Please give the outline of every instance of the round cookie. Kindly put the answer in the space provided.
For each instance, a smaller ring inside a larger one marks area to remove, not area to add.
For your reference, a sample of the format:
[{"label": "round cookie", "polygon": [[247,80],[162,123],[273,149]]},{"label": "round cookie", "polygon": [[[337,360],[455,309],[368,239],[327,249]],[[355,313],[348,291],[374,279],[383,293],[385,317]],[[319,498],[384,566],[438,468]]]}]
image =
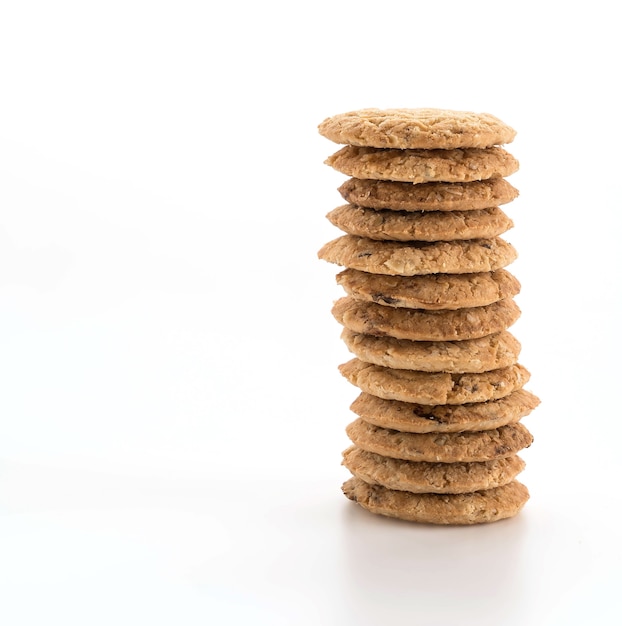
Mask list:
[{"label": "round cookie", "polygon": [[500,487],[463,494],[414,494],[409,492],[387,489],[379,485],[371,485],[354,476],[343,484],[342,489],[347,498],[357,503],[372,513],[413,522],[448,525],[468,525],[492,522],[513,517],[519,513],[529,498],[528,488],[516,480]]},{"label": "round cookie", "polygon": [[345,269],[336,276],[337,283],[343,287],[346,293],[358,300],[373,302],[387,306],[431,310],[452,310],[485,306],[506,298],[511,298],[520,292],[521,284],[509,271],[501,269],[491,272],[483,272],[471,274],[432,274],[405,277],[373,274],[352,269]]},{"label": "round cookie", "polygon": [[358,147],[349,145],[342,148],[325,160],[325,164],[346,175],[357,178],[407,182],[416,184],[431,182],[468,182],[496,178],[504,178],[516,172],[520,168],[517,159],[501,147],[485,148],[472,148],[448,150],[407,150]]},{"label": "round cookie", "polygon": [[405,276],[410,276],[443,273],[454,274],[489,272],[506,267],[517,258],[517,252],[513,246],[500,237],[462,241],[441,242],[405,242],[379,241],[353,235],[343,235],[324,245],[317,254],[320,259],[345,267],[375,274]]},{"label": "round cookie", "polygon": [[355,414],[374,425],[403,432],[422,433],[457,432],[489,430],[517,422],[531,413],[540,403],[539,398],[526,390],[520,388],[508,395],[495,400],[463,404],[445,405],[426,405],[409,402],[385,399],[363,392],[355,399],[350,408]]},{"label": "round cookie", "polygon": [[432,373],[390,368],[369,364],[355,358],[339,366],[339,371],[349,382],[363,391],[379,398],[428,405],[439,405],[443,404],[456,405],[487,401],[502,398],[521,388],[528,382],[530,375],[526,368],[518,364],[479,374],[466,374]]},{"label": "round cookie", "polygon": [[441,241],[464,240],[482,238],[491,238],[502,234],[514,226],[512,220],[498,207],[467,211],[402,212],[373,209],[348,204],[337,207],[326,215],[327,219],[335,226],[346,233],[376,240],[411,241]]},{"label": "round cookie", "polygon": [[406,182],[350,178],[337,189],[344,199],[351,204],[369,208],[402,211],[463,211],[489,208],[508,203],[517,198],[520,193],[506,179],[499,178],[461,183],[430,182],[415,185]]},{"label": "round cookie", "polygon": [[417,493],[464,493],[493,488],[509,483],[524,469],[525,463],[521,458],[515,455],[505,458],[479,462],[440,463],[436,462],[414,462],[391,458],[363,450],[354,445],[343,452],[343,465],[355,476],[371,484],[378,484],[386,488]]},{"label": "round cookie", "polygon": [[379,337],[357,333],[345,328],[341,336],[348,349],[362,361],[390,368],[432,372],[469,373],[480,373],[508,366],[517,362],[521,347],[517,339],[507,331],[491,334],[481,338],[461,341],[419,341],[401,340],[390,337]]},{"label": "round cookie", "polygon": [[379,336],[385,336],[416,341],[456,341],[479,338],[505,330],[517,321],[520,316],[520,309],[513,299],[505,299],[486,306],[445,311],[446,310],[431,311],[391,307],[369,302],[360,301],[348,296],[336,300],[331,313],[341,325],[356,333]]},{"label": "round cookie", "polygon": [[486,431],[473,431],[457,433],[405,433],[376,426],[358,418],[347,426],[346,432],[350,440],[361,449],[388,457],[402,460],[450,463],[463,462],[481,462],[511,456],[530,446],[533,441],[533,437],[526,427],[520,423],[512,424]]},{"label": "round cookie", "polygon": [[368,108],[335,115],[326,119],[317,127],[321,135],[336,143],[383,148],[455,148],[474,147],[485,148],[493,145],[511,143],[517,132],[498,118],[488,113],[481,113],[430,108],[394,108],[388,109]]}]

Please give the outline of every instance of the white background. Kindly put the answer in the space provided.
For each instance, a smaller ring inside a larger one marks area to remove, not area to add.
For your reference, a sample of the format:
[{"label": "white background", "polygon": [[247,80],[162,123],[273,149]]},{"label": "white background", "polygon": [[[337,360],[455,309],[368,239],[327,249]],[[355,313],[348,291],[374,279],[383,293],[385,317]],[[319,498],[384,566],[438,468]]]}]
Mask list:
[{"label": "white background", "polygon": [[[621,468],[619,388],[620,320],[620,42],[613,2],[235,2],[221,3],[174,1],[24,2],[0,3],[0,622],[3,626],[317,624],[525,625],[620,624],[621,549],[617,512]],[[531,499],[518,518],[471,529],[416,526],[372,516],[344,499],[339,487],[347,475],[340,463],[354,390],[335,369],[348,358],[330,311],[338,268],[316,260],[320,245],[339,234],[323,216],[342,201],[335,188],[345,179],[322,163],[337,147],[317,134],[317,124],[330,115],[366,106],[428,106],[492,112],[519,131],[509,149],[522,163],[511,181],[522,193],[506,210],[517,226],[506,236],[521,254],[511,269],[524,286],[517,300],[524,314],[514,328],[541,405],[525,422],[536,438],[524,455]]]}]

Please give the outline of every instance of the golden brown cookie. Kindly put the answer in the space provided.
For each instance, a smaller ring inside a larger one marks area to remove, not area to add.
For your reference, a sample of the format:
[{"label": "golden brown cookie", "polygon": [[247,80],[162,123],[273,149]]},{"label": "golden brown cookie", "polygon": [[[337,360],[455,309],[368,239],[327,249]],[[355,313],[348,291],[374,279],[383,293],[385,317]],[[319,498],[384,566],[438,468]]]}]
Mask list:
[{"label": "golden brown cookie", "polygon": [[433,311],[391,307],[355,299],[350,296],[346,296],[337,300],[332,309],[332,314],[341,325],[356,333],[417,341],[457,341],[478,338],[505,330],[517,321],[520,316],[520,309],[513,299],[505,299],[483,307]]},{"label": "golden brown cookie", "polygon": [[321,135],[336,143],[383,148],[455,148],[474,147],[483,148],[499,144],[511,143],[517,132],[492,114],[439,109],[435,108],[396,108],[388,109],[368,108],[335,115],[326,119],[319,125],[318,129]]},{"label": "golden brown cookie", "polygon": [[517,252],[513,246],[500,237],[446,242],[405,242],[379,241],[347,234],[325,244],[318,252],[319,259],[345,267],[374,274],[408,276],[442,273],[453,274],[488,272],[506,267],[517,258]]},{"label": "golden brown cookie", "polygon": [[345,269],[336,276],[337,283],[343,287],[346,293],[358,300],[373,302],[387,306],[431,310],[452,310],[485,306],[506,298],[512,298],[520,292],[520,282],[506,270],[501,269],[493,272],[483,272],[472,274],[430,274],[410,277],[379,275],[352,269]]},{"label": "golden brown cookie", "polygon": [[500,487],[463,494],[415,494],[405,491],[387,489],[379,485],[371,485],[354,476],[343,484],[342,489],[347,498],[357,503],[370,512],[386,516],[414,522],[449,525],[467,525],[492,522],[517,515],[529,499],[528,489],[521,483],[516,480]]},{"label": "golden brown cookie", "polygon": [[464,240],[480,238],[492,238],[502,234],[512,228],[513,222],[499,207],[467,211],[454,211],[402,212],[371,209],[348,204],[336,208],[327,214],[327,219],[335,226],[346,233],[377,240],[400,241],[443,241]]},{"label": "golden brown cookie", "polygon": [[487,401],[502,398],[521,388],[528,382],[530,375],[527,369],[518,364],[483,373],[471,374],[431,373],[389,368],[367,363],[355,358],[339,366],[339,371],[350,383],[367,393],[381,398],[428,405],[453,404],[462,404]]},{"label": "golden brown cookie", "polygon": [[507,331],[491,334],[481,338],[459,341],[420,341],[402,340],[391,337],[379,337],[354,332],[344,327],[341,337],[350,351],[362,361],[392,368],[430,372],[477,373],[501,368],[517,363],[521,347],[517,339]]},{"label": "golden brown cookie", "polygon": [[508,203],[518,197],[519,193],[506,179],[499,178],[461,183],[453,183],[435,182],[415,184],[404,182],[350,178],[337,189],[347,202],[362,207],[400,211],[464,211],[489,208]]},{"label": "golden brown cookie", "polygon": [[506,177],[519,170],[519,164],[516,158],[501,147],[456,149],[450,150],[404,150],[348,146],[344,147],[326,159],[325,163],[341,173],[355,178],[398,181],[417,184],[431,182],[465,182]]},{"label": "golden brown cookie", "polygon": [[350,440],[361,449],[388,457],[412,461],[441,462],[446,463],[486,461],[511,456],[530,446],[533,441],[532,435],[523,424],[517,423],[486,431],[474,431],[455,433],[406,433],[376,426],[358,418],[346,427],[346,432]]},{"label": "golden brown cookie", "polygon": [[426,405],[402,401],[385,399],[362,392],[349,407],[354,413],[368,422],[381,427],[405,432],[422,433],[457,432],[489,430],[517,422],[531,413],[540,403],[539,398],[525,389],[519,388],[508,395],[495,400],[463,404],[445,405]]},{"label": "golden brown cookie", "polygon": [[524,469],[525,463],[521,458],[515,455],[504,458],[480,462],[463,462],[451,463],[429,462],[415,462],[391,458],[363,450],[354,445],[343,452],[343,465],[355,476],[370,484],[378,484],[387,488],[415,493],[464,493],[493,488],[509,483]]}]

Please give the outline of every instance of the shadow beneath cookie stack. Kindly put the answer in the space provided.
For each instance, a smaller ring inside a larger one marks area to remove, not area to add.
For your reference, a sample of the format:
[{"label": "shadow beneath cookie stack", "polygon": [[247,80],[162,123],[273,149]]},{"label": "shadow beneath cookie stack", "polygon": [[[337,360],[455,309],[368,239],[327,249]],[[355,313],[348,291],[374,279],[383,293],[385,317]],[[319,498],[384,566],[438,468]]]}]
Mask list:
[{"label": "shadow beneath cookie stack", "polygon": [[344,268],[336,277],[346,294],[333,305],[332,314],[343,327],[342,339],[355,358],[339,366],[342,375],[361,392],[350,408],[356,417],[345,429],[353,445],[343,453],[343,463],[353,476],[343,486],[344,495],[372,513],[408,521],[447,526],[492,522],[516,516],[530,497],[526,486],[516,479],[526,464],[517,454],[532,443],[532,434],[520,421],[539,404],[538,398],[524,388],[530,372],[518,362],[521,345],[508,330],[521,315],[514,298],[520,291],[519,281],[505,268],[515,260],[518,252],[501,235],[514,226],[512,220],[498,207],[515,199],[519,193],[505,178],[518,170],[518,161],[499,145],[513,141],[515,131],[492,115],[428,109],[366,110],[334,116],[319,126],[321,135],[344,146],[325,162],[350,178],[338,190],[347,203],[330,212],[327,217],[343,234],[320,248],[319,258]]},{"label": "shadow beneath cookie stack", "polygon": [[409,615],[413,624],[460,624],[464,626],[491,624],[517,625],[529,623],[529,612],[525,602],[530,582],[525,579],[524,544],[529,534],[529,520],[520,516],[493,524],[464,526],[445,526],[418,524],[371,515],[357,507],[344,507],[340,542],[343,548],[343,574],[344,603],[350,616],[355,616],[359,625],[389,623],[391,619],[403,621],[405,615]]}]

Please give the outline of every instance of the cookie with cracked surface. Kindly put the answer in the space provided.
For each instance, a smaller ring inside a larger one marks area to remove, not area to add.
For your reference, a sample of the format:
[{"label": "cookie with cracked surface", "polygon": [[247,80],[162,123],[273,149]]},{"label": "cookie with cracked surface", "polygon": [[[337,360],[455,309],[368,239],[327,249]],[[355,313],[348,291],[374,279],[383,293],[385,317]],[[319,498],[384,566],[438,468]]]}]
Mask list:
[{"label": "cookie with cracked surface", "polygon": [[430,274],[410,277],[373,274],[352,269],[346,269],[337,274],[336,281],[348,294],[356,299],[394,307],[433,310],[452,310],[485,306],[506,298],[512,298],[520,292],[520,282],[507,270],[502,269],[491,272],[483,272],[471,274]]},{"label": "cookie with cracked surface", "polygon": [[390,489],[420,493],[466,493],[493,488],[509,483],[524,469],[525,463],[521,458],[515,455],[505,458],[479,462],[440,463],[436,462],[415,462],[391,458],[363,450],[354,445],[344,451],[342,464],[355,476],[370,484],[377,484]]},{"label": "cookie with cracked surface", "polygon": [[450,463],[463,462],[480,462],[512,456],[531,445],[533,437],[527,428],[521,423],[517,423],[486,431],[472,431],[456,433],[406,433],[376,426],[358,418],[347,426],[346,431],[349,438],[358,448],[384,456],[403,460]]},{"label": "cookie with cracked surface", "polygon": [[433,274],[468,274],[493,271],[504,268],[517,258],[516,248],[500,237],[482,239],[430,242],[405,242],[381,241],[345,234],[327,243],[318,251],[318,258],[344,267],[374,274],[398,276],[409,276]]},{"label": "cookie with cracked surface", "polygon": [[347,145],[327,158],[324,163],[345,175],[362,179],[388,180],[406,182],[417,184],[431,182],[467,182],[506,177],[519,170],[518,160],[501,147],[440,150],[382,149]]},{"label": "cookie with cracked surface", "polygon": [[337,207],[326,215],[327,219],[335,226],[346,233],[376,240],[401,241],[447,241],[497,237],[513,227],[513,221],[498,207],[476,210],[443,212],[439,211],[417,212],[402,212],[371,209],[347,204]]},{"label": "cookie with cracked surface", "polygon": [[362,391],[379,398],[428,405],[439,405],[443,404],[456,405],[481,402],[502,398],[523,387],[529,380],[530,374],[524,366],[517,364],[483,373],[471,374],[430,373],[410,370],[396,369],[370,364],[355,358],[339,366],[340,373],[352,384]]},{"label": "cookie with cracked surface", "polygon": [[405,491],[391,490],[379,485],[372,485],[354,476],[343,484],[342,489],[345,496],[372,513],[413,522],[446,525],[469,525],[492,522],[513,517],[519,513],[529,499],[529,492],[526,486],[516,480],[500,487],[463,494],[415,494]]},{"label": "cookie with cracked surface", "polygon": [[426,405],[396,400],[385,399],[363,392],[355,399],[350,408],[355,414],[374,425],[403,432],[423,433],[456,432],[488,430],[515,423],[527,416],[540,404],[539,398],[522,387],[499,399],[473,403],[449,405],[445,404],[435,405]]},{"label": "cookie with cracked surface", "polygon": [[441,148],[488,147],[512,142],[516,134],[514,129],[492,114],[431,108],[393,108],[387,109],[367,108],[334,115],[324,120],[318,127],[320,134],[335,143],[382,148]]},{"label": "cookie with cracked surface", "polygon": [[503,178],[499,178],[461,183],[432,182],[416,184],[405,182],[350,178],[339,187],[338,191],[347,202],[362,207],[400,211],[463,211],[481,209],[507,204],[518,197],[519,191]]},{"label": "cookie with cracked surface", "polygon": [[348,349],[362,361],[390,368],[432,372],[469,373],[478,373],[497,369],[511,365],[518,361],[521,345],[513,335],[506,331],[491,334],[481,338],[459,341],[420,341],[402,340],[391,337],[379,337],[353,332],[345,327],[341,336]]},{"label": "cookie with cracked surface", "polygon": [[356,333],[416,341],[457,341],[479,338],[505,330],[517,321],[520,316],[520,309],[513,299],[505,299],[483,307],[432,311],[391,307],[355,299],[350,296],[346,296],[337,300],[332,307],[332,313],[336,320],[346,328]]}]

